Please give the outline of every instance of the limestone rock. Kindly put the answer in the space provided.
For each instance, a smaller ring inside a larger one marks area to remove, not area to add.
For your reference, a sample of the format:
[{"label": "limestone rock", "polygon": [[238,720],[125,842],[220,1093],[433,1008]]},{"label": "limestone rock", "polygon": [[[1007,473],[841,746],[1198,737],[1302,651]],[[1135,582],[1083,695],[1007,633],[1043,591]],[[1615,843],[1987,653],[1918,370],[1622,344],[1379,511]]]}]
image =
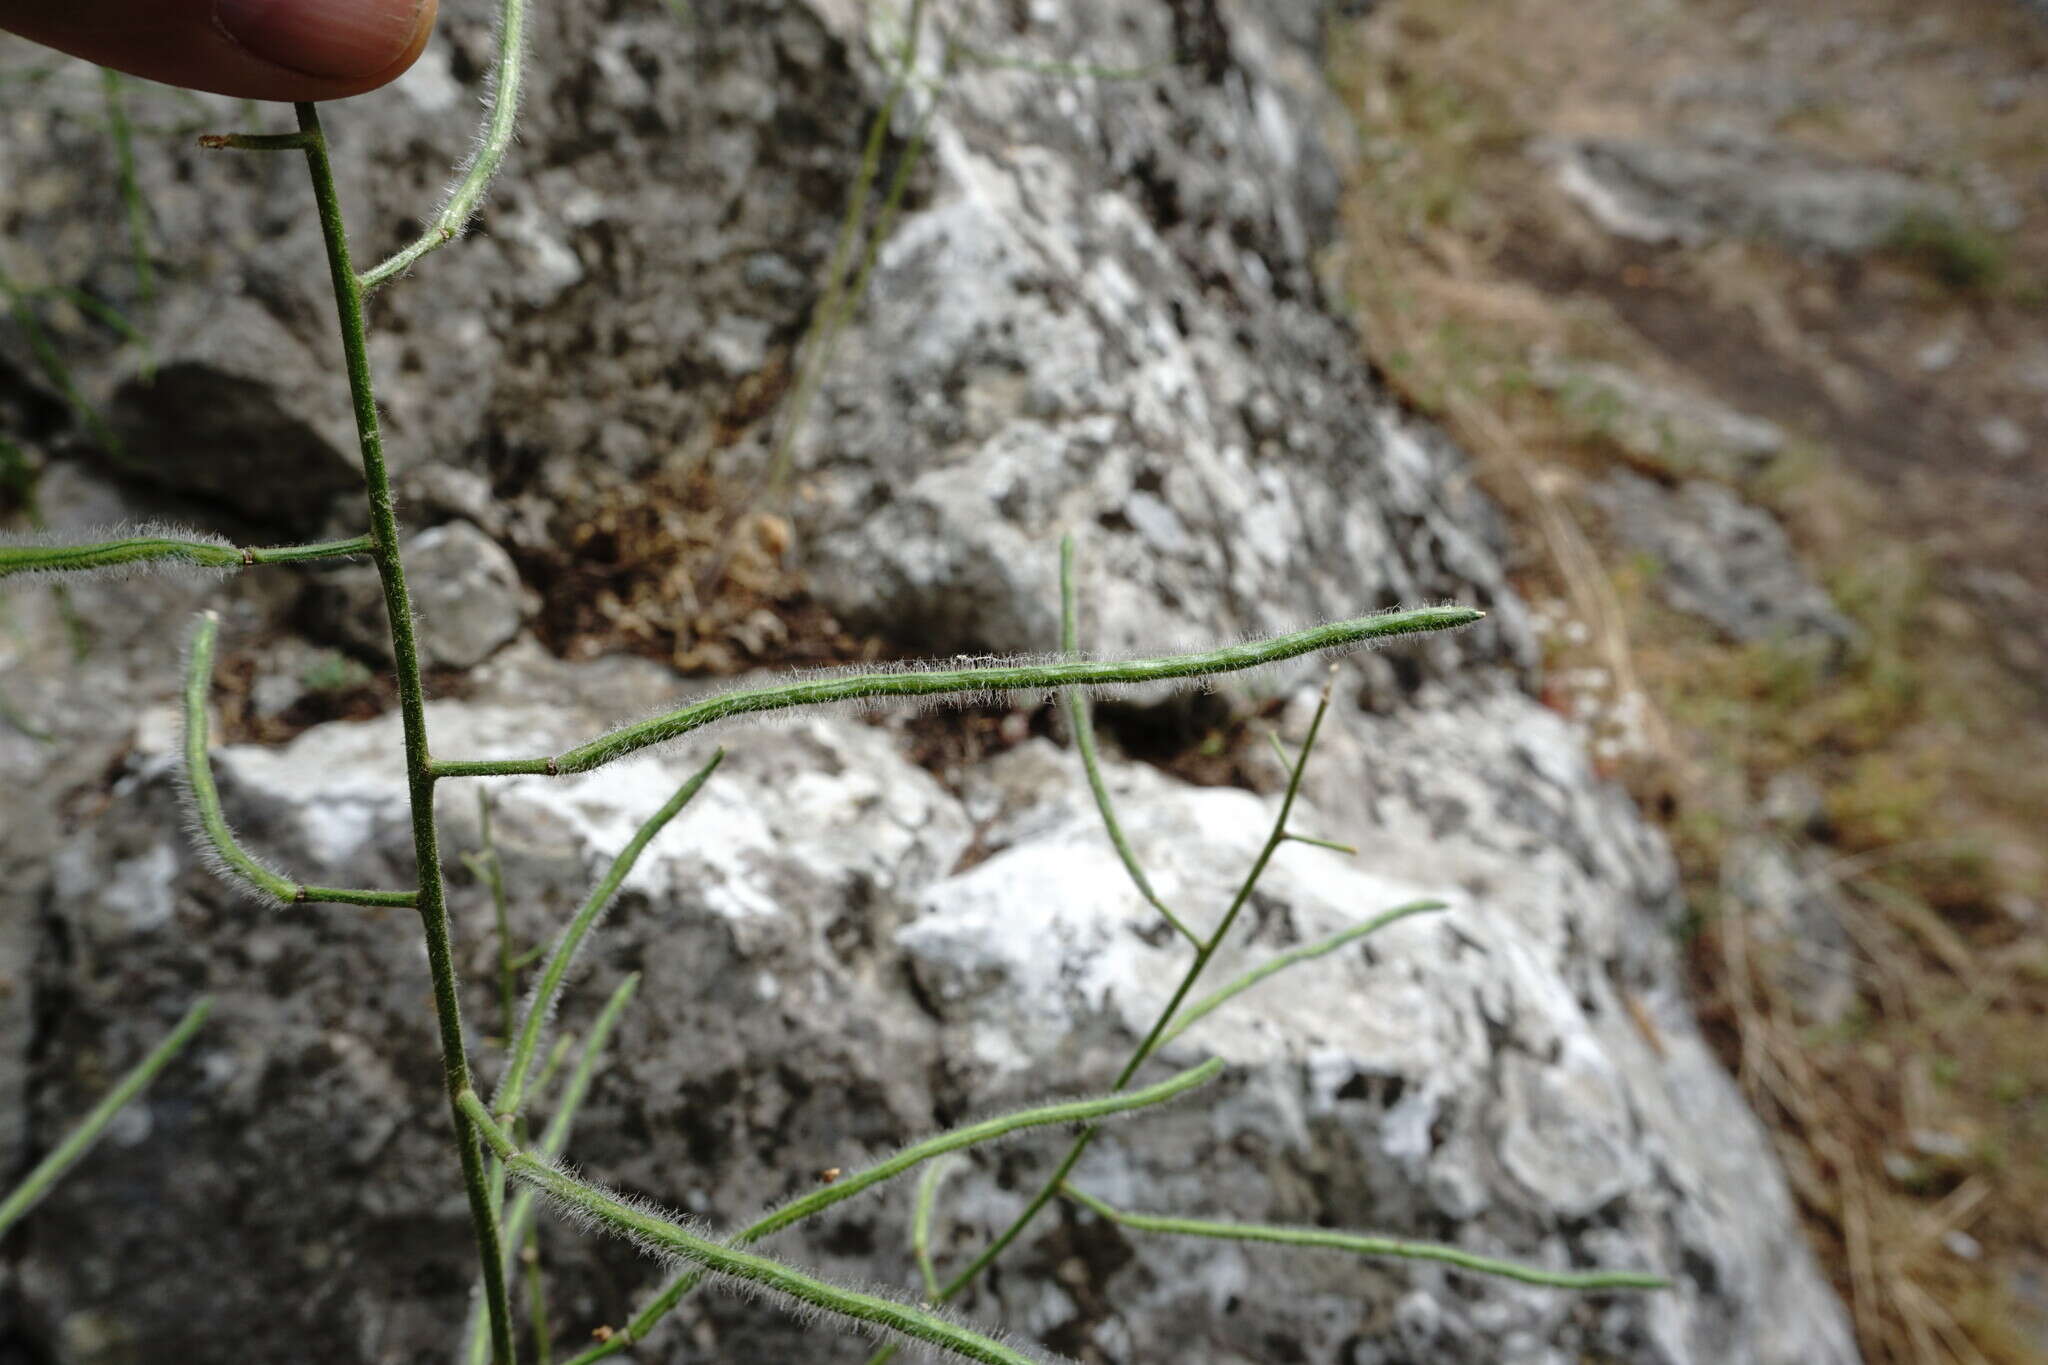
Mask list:
[{"label": "limestone rock", "polygon": [[1573,419],[1597,430],[1642,461],[1680,476],[1702,475],[1731,481],[1756,472],[1785,447],[1784,432],[1774,423],[1740,412],[1707,396],[1657,384],[1613,365],[1567,363],[1554,357],[1539,357],[1533,367],[1537,383],[1555,394]]},{"label": "limestone rock", "polygon": [[[1334,204],[1313,2],[1047,5],[971,0],[946,13],[960,43],[1040,64],[961,64],[930,113],[929,152],[793,453],[797,552],[827,607],[927,651],[1052,647],[1058,532],[1079,534],[1090,646],[1156,649],[1432,598],[1486,605],[1485,627],[1347,660],[1302,819],[1362,847],[1356,866],[1290,845],[1233,952],[1262,953],[1421,890],[1457,905],[1245,1001],[1175,1046],[1235,1063],[1210,1095],[1107,1133],[1083,1175],[1131,1205],[1373,1227],[1546,1260],[1661,1265],[1681,1281],[1669,1295],[1589,1300],[1418,1270],[1128,1238],[1066,1211],[1042,1224],[967,1311],[1068,1353],[1115,1359],[1461,1361],[1851,1362],[1842,1312],[1805,1255],[1771,1155],[1689,1021],[1670,958],[1673,875],[1660,841],[1524,689],[1538,656],[1504,569],[1501,525],[1451,444],[1383,402],[1316,279]],[[49,595],[25,595],[0,646],[0,692],[45,739],[0,730],[21,795],[0,827],[0,913],[34,930],[30,997],[3,1038],[38,1145],[206,988],[222,1002],[198,1044],[150,1094],[146,1142],[104,1145],[10,1241],[0,1334],[66,1365],[138,1351],[171,1359],[445,1359],[472,1275],[416,925],[404,912],[255,908],[209,878],[180,841],[172,775],[179,621],[201,603],[222,608],[224,690],[271,636],[298,631],[299,575],[80,585],[97,652],[80,668]],[[728,765],[631,878],[563,1020],[579,1029],[607,983],[638,969],[643,988],[577,1130],[575,1159],[606,1180],[722,1222],[970,1113],[1106,1083],[1172,959],[1105,858],[1070,760],[1036,743],[934,780],[896,727],[816,720],[734,735]],[[880,5],[701,0],[688,6],[538,6],[522,136],[479,230],[373,300],[371,346],[404,513],[477,521],[446,539],[543,549],[600,499],[696,459],[740,480],[765,472],[793,348],[817,293],[893,41]],[[230,372],[207,309],[261,310],[263,349],[219,438],[258,456],[306,433],[304,489],[266,488],[181,457],[146,481],[103,458],[124,503],[181,495],[195,519],[243,534],[361,530],[361,508],[333,471],[348,448],[318,234],[291,158],[201,154],[188,134],[242,125],[234,104],[136,91],[137,167],[160,269],[159,314],[136,298],[97,78],[66,68],[0,111],[0,201],[12,274],[192,325],[151,332],[159,374]],[[251,844],[307,879],[402,886],[411,856],[393,716],[217,754],[228,812]],[[453,7],[412,75],[328,115],[353,241],[364,260],[407,240],[462,150],[490,44],[484,8]],[[707,743],[576,781],[515,780],[497,789],[517,937],[531,943],[559,924],[633,826],[709,750]],[[545,753],[689,687],[649,666],[568,667],[517,637],[475,668],[472,697],[430,710],[437,755]],[[1136,840],[1171,892],[1208,911],[1271,803],[1111,764]],[[714,1294],[693,1303],[658,1349],[728,1360],[859,1361],[865,1347]],[[548,1229],[543,1254],[564,1338],[619,1319],[658,1274],[631,1248]],[[846,1208],[778,1249],[839,1276],[912,1286],[900,1191]],[[127,449],[190,436],[196,416],[143,403],[134,349],[77,320],[56,332],[85,396],[124,413]],[[986,1157],[947,1197],[939,1252],[952,1264],[1044,1174],[1056,1141],[1030,1140]],[[87,446],[15,325],[0,323],[0,394],[53,452]],[[477,1056],[488,1074],[496,1020],[488,903],[461,881],[452,908]],[[474,793],[442,784],[447,857],[474,844]],[[1311,663],[1252,681],[1298,717]],[[921,83],[901,105],[897,150],[934,97]],[[466,604],[421,600],[429,641]],[[1074,60],[1135,77],[1046,72]]]},{"label": "limestone rock", "polygon": [[[1275,860],[1210,982],[1421,895],[1450,903],[1243,997],[1171,1046],[1164,1067],[1221,1055],[1230,1070],[1208,1093],[1111,1128],[1076,1173],[1084,1188],[1133,1209],[1355,1227],[1567,1267],[1653,1265],[1679,1275],[1675,1293],[1599,1300],[1409,1266],[1122,1235],[1075,1216],[1048,1220],[975,1307],[1070,1354],[1224,1360],[1420,1351],[1446,1361],[1544,1358],[1543,1351],[1677,1361],[1851,1362],[1840,1315],[1785,1225],[1791,1211],[1760,1131],[1688,1020],[1667,944],[1640,897],[1670,888],[1670,869],[1615,842],[1574,855],[1547,827],[1593,793],[1560,722],[1506,692],[1482,707],[1423,708],[1375,806],[1356,861],[1297,845]],[[583,1019],[626,969],[645,977],[572,1153],[591,1174],[724,1224],[832,1166],[856,1167],[955,1115],[1106,1088],[1188,956],[1122,878],[1072,758],[1036,740],[983,767],[957,798],[899,757],[888,729],[821,720],[730,734],[728,763],[637,867],[580,972],[567,1027]],[[105,1154],[99,1177],[64,1187],[30,1233],[22,1279],[35,1305],[92,1303],[113,1335],[206,1350],[178,1296],[183,1266],[238,1264],[236,1293],[275,1300],[316,1265],[341,1268],[353,1289],[318,1311],[340,1336],[397,1332],[423,1343],[462,1298],[407,1295],[402,1284],[464,1275],[463,1214],[451,1188],[417,941],[405,916],[255,909],[211,885],[168,829],[167,755],[137,754],[129,797],[59,854],[56,891],[81,953],[64,984],[84,1002],[121,992],[120,1010],[72,1008],[57,1043],[66,1058],[121,1044],[199,988],[222,996],[220,1022],[150,1099],[151,1140]],[[394,721],[322,726],[279,750],[223,749],[216,764],[231,814],[266,853],[311,878],[400,879],[410,846]],[[633,825],[704,757],[710,737],[679,752],[577,779],[515,779],[498,788],[496,824],[523,940],[558,924]],[[1110,764],[1127,831],[1171,904],[1209,924],[1264,837],[1274,798],[1184,787],[1143,766]],[[832,1273],[906,1281],[902,1188],[783,1239],[782,1253]],[[939,1246],[968,1248],[1000,1228],[1064,1144],[1052,1135],[990,1153],[948,1187]],[[570,1323],[617,1320],[655,1271],[619,1247],[549,1234],[555,1313]],[[430,708],[443,752],[489,754],[562,744],[588,717],[494,700]],[[709,1297],[666,1330],[728,1359],[840,1358],[797,1324]],[[490,1033],[488,910],[476,887],[458,887],[455,908],[475,1027]],[[235,1227],[208,1215],[228,1181],[284,1179],[294,1193]],[[476,837],[468,791],[442,792],[450,859]],[[304,1325],[276,1313],[244,1331],[239,1349],[259,1355]],[[1427,763],[1431,735],[1455,733],[1484,737],[1445,765]],[[1303,806],[1298,827],[1333,831],[1332,814]],[[371,1252],[375,1228],[417,1229]]]},{"label": "limestone rock", "polygon": [[1730,234],[1770,238],[1800,250],[1852,253],[1875,249],[1917,216],[1955,221],[1961,209],[1953,195],[1890,170],[1832,162],[1791,146],[1751,136],[1711,133],[1663,141],[1596,138],[1549,140],[1534,150],[1553,166],[1559,187],[1609,232],[1635,240],[1695,244]]},{"label": "limestone rock", "polygon": [[1844,919],[1849,912],[1819,853],[1766,835],[1754,835],[1732,842],[1721,863],[1721,886],[1731,912],[1743,915],[1745,940],[1779,988],[1807,1020],[1824,1025],[1839,1023],[1858,998],[1857,964]]},{"label": "limestone rock", "polygon": [[1589,497],[1606,511],[1618,537],[1656,557],[1659,564],[1658,590],[1674,608],[1705,618],[1737,640],[1755,641],[1806,635],[1842,643],[1854,638],[1855,629],[1804,571],[1776,519],[1719,485],[1695,479],[1672,489],[1621,470],[1591,488]]},{"label": "limestone rock", "polygon": [[[509,553],[470,522],[457,521],[431,528],[404,545],[423,666],[467,669],[480,663],[518,634],[525,614],[519,573]],[[338,642],[388,662],[390,651],[380,580],[372,567],[362,563],[322,576],[312,595],[318,629]]]}]

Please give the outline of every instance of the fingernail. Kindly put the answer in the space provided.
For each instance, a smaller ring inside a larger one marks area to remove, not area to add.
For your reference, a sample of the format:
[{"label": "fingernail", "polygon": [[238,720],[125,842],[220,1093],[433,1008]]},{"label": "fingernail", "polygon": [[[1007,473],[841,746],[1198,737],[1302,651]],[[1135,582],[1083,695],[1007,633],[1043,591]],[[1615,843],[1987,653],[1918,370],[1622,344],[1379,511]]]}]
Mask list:
[{"label": "fingernail", "polygon": [[334,79],[359,79],[383,72],[410,50],[417,34],[423,0],[215,0],[215,21],[233,40],[257,57],[304,74]]}]

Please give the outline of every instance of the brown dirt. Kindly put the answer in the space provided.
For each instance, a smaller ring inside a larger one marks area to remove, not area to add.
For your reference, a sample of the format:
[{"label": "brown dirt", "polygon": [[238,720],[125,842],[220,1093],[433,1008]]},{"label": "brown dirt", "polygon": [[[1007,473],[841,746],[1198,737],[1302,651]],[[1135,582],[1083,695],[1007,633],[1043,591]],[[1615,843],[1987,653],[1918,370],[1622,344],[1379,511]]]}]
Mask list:
[{"label": "brown dirt", "polygon": [[[1390,388],[1456,432],[1521,530],[1520,587],[1552,620],[1550,697],[1585,726],[1603,764],[1669,826],[1698,930],[1688,944],[1703,1021],[1777,1139],[1816,1248],[1849,1304],[1872,1362],[2039,1364],[2048,1358],[2048,1049],[2048,928],[2040,831],[2048,799],[2048,541],[2036,532],[2048,485],[2048,23],[2008,0],[1958,0],[1935,11],[1890,0],[1644,5],[1627,0],[1392,0],[1334,30],[1333,72],[1354,116],[1359,146],[1337,274]],[[1666,479],[1698,476],[1624,450],[1611,430],[1533,382],[1537,350],[1705,393],[1787,429],[1787,451],[1736,480],[1736,492],[1778,515],[1807,564],[1865,636],[1847,658],[1827,663],[1778,646],[1734,646],[1659,602],[1652,567],[1608,539],[1580,490],[1619,465]],[[1972,175],[2002,179],[2026,212],[2008,232],[1971,224],[1855,258],[1806,257],[1757,240],[1660,247],[1611,239],[1558,190],[1529,147],[1540,136],[1674,137],[1718,116],[1824,156],[1905,173],[1969,196]],[[1719,859],[1734,837],[1766,827],[1757,802],[1772,776],[1796,768],[1822,784],[1822,813],[1799,837],[1843,900],[1858,958],[1859,1002],[1841,1025],[1815,1028],[1778,992],[1768,958],[1719,889]],[[1783,94],[1783,110],[1759,129],[1743,95],[1717,106],[1672,95],[1713,85]],[[1998,456],[1983,428],[2007,421],[2024,448]],[[1603,711],[1569,682],[1591,677]]]}]

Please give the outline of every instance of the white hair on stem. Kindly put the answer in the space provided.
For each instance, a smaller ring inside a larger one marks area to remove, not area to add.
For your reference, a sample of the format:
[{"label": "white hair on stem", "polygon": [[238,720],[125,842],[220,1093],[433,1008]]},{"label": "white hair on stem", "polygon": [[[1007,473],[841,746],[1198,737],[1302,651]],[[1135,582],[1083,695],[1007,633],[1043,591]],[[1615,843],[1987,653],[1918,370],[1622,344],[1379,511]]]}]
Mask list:
[{"label": "white hair on stem", "polygon": [[1456,604],[1385,611],[1326,623],[1278,636],[1262,637],[1186,654],[1094,658],[1055,654],[1006,656],[991,664],[976,657],[825,669],[717,690],[620,728],[548,759],[548,772],[585,772],[642,749],[717,725],[844,705],[866,710],[903,706],[915,711],[947,705],[1033,704],[1068,687],[1083,687],[1096,696],[1140,698],[1190,687],[1212,688],[1220,675],[1250,672],[1311,654],[1338,656],[1373,647],[1395,637],[1454,628],[1482,620],[1483,612]]},{"label": "white hair on stem", "polygon": [[685,1220],[643,1198],[622,1194],[581,1179],[557,1163],[520,1153],[506,1157],[508,1171],[516,1178],[539,1189],[562,1216],[582,1228],[598,1228],[627,1239],[645,1253],[673,1268],[704,1265],[720,1283],[748,1296],[777,1302],[808,1323],[829,1318],[878,1336],[895,1333],[955,1357],[1004,1365],[1062,1365],[1061,1358],[961,1323],[950,1313],[904,1302],[881,1290],[835,1283],[758,1255],[733,1249],[714,1241],[696,1220]]},{"label": "white hair on stem", "polygon": [[216,878],[251,900],[277,908],[295,902],[299,884],[241,846],[227,826],[212,776],[208,752],[211,737],[208,701],[217,616],[202,612],[183,649],[183,671],[186,679],[184,730],[177,773],[182,819],[189,840],[202,863]]},{"label": "white hair on stem", "polygon": [[221,536],[168,523],[143,521],[0,535],[0,581],[60,578],[69,581],[83,578],[122,579],[154,574],[223,574],[243,566],[243,551]]}]

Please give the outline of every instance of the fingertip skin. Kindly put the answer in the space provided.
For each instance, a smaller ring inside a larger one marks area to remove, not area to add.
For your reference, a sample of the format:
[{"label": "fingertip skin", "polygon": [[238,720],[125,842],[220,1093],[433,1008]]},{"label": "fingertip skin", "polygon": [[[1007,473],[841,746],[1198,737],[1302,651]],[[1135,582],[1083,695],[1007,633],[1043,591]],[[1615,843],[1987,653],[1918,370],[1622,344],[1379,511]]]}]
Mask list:
[{"label": "fingertip skin", "polygon": [[424,49],[436,20],[437,0],[228,0],[71,0],[0,0],[0,28],[53,48],[144,79],[240,98],[288,102],[318,102],[339,99],[379,88],[407,71]]}]

